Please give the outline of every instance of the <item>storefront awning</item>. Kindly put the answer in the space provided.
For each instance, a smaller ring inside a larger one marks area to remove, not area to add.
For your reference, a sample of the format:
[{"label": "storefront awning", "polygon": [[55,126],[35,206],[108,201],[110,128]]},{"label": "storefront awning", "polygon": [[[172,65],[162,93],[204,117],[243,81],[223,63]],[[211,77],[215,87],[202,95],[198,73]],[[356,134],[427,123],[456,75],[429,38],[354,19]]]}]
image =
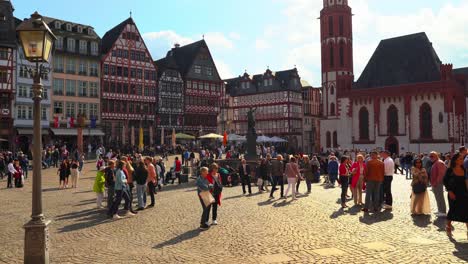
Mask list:
[{"label": "storefront awning", "polygon": [[[51,130],[54,134],[56,136],[77,136],[77,129],[75,128],[52,128]],[[99,129],[88,129],[84,128],[83,131],[83,136],[103,136],[106,134]]]},{"label": "storefront awning", "polygon": [[[18,131],[18,135],[33,135],[33,128],[18,128],[17,131]],[[41,133],[43,134],[41,135],[48,135],[49,133],[48,129],[42,129]]]}]

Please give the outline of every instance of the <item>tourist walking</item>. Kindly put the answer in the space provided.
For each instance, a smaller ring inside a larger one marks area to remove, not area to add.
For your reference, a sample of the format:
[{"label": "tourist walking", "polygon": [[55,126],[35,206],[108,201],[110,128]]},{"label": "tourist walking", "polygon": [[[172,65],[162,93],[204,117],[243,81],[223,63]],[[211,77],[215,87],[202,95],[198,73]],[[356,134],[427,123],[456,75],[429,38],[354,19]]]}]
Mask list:
[{"label": "tourist walking", "polygon": [[57,172],[59,174],[60,182],[59,189],[68,188],[68,180],[71,173],[70,167],[69,163],[67,159],[64,159],[61,164]]},{"label": "tourist walking", "polygon": [[249,165],[247,164],[245,159],[242,159],[241,161],[241,165],[240,165],[238,170],[242,185],[242,189],[244,196],[246,193],[246,188],[245,188],[247,185],[248,189],[249,195],[251,195],[251,185],[250,178],[251,170]]},{"label": "tourist walking", "polygon": [[77,188],[77,184],[79,176],[79,166],[77,161],[75,159],[71,164],[71,168],[70,172],[71,178],[71,188]]},{"label": "tourist walking", "polygon": [[465,176],[466,172],[463,166],[464,157],[460,153],[456,153],[451,159],[450,166],[447,170],[445,175],[443,179],[443,183],[447,190],[448,194],[449,210],[447,216],[446,231],[448,236],[452,236],[453,227],[452,224],[453,221],[465,223],[467,228],[467,239],[468,237],[468,194],[467,187],[465,183]]},{"label": "tourist walking", "polygon": [[148,192],[150,196],[151,202],[151,204],[147,207],[154,207],[155,205],[155,199],[154,194],[155,196],[155,190],[157,179],[156,169],[152,163],[152,158],[147,156],[144,160],[146,166],[148,171],[148,176],[146,182],[146,183],[148,187]]},{"label": "tourist walking", "polygon": [[7,167],[8,172],[7,179],[7,188],[13,188],[13,178],[14,176],[17,172],[14,165],[14,160],[10,158],[10,162],[9,160]]},{"label": "tourist walking", "polygon": [[148,176],[148,171],[145,165],[143,160],[140,159],[137,164],[137,167],[135,168],[134,177],[135,182],[136,180],[136,184],[137,196],[138,206],[137,210],[144,210],[146,206],[146,192],[147,184],[146,184]]},{"label": "tourist walking", "polygon": [[[318,170],[317,166],[312,165],[308,156],[305,156],[304,159],[304,163],[302,171],[305,179],[307,188],[307,192],[308,194],[311,193],[311,184],[314,179],[314,175],[315,171],[313,170]],[[299,184],[300,183],[298,183],[297,188]]]},{"label": "tourist walking", "polygon": [[432,189],[436,200],[438,211],[436,214],[439,217],[446,217],[446,205],[444,195],[444,189],[443,179],[447,169],[443,161],[439,159],[439,154],[434,151],[429,153],[429,157],[433,164],[431,170],[431,176],[430,180]]},{"label": "tourist walking", "polygon": [[178,179],[178,183],[179,185],[181,184],[181,180],[180,178],[182,170],[182,164],[178,157],[175,157],[174,168],[175,178],[173,175],[172,179],[172,183],[173,185],[176,177]]},{"label": "tourist walking", "polygon": [[378,159],[377,151],[372,151],[370,154],[371,159],[367,163],[365,168],[365,172],[366,192],[365,205],[362,211],[369,212],[369,210],[373,210],[375,212],[379,212],[381,204],[380,203],[380,193],[381,185],[384,179],[384,163]]},{"label": "tourist walking", "polygon": [[282,155],[277,155],[275,159],[271,161],[270,168],[271,173],[272,177],[272,188],[270,194],[270,199],[274,198],[273,193],[278,189],[277,187],[279,184],[280,188],[280,197],[283,197],[284,191],[284,170],[283,159]]},{"label": "tourist walking", "polygon": [[[115,198],[111,207],[108,214],[110,216],[115,220],[122,218],[117,214],[120,203],[121,205],[122,198],[124,199],[126,208],[130,208],[129,204],[130,202],[130,198],[127,191],[128,187],[126,177],[123,171],[123,167],[125,166],[124,162],[119,160],[117,162],[115,174],[115,183],[114,187],[115,193]],[[134,216],[134,214],[128,209],[125,216]]]},{"label": "tourist walking", "polygon": [[115,187],[115,162],[114,160],[110,160],[109,159],[108,166],[105,170],[105,185],[107,189],[107,207],[109,210],[111,209],[115,194],[114,185]]},{"label": "tourist walking", "polygon": [[292,190],[292,199],[294,200],[298,199],[296,197],[296,191],[295,186],[297,179],[302,176],[300,176],[300,172],[298,164],[296,163],[297,161],[295,157],[291,157],[289,162],[286,165],[285,173],[287,178],[288,184],[284,197],[284,199],[287,199],[287,196],[290,189]]},{"label": "tourist walking", "polygon": [[356,156],[356,162],[354,162],[351,168],[352,179],[351,180],[351,186],[353,194],[354,201],[354,205],[363,205],[362,196],[362,192],[364,188],[364,175],[366,167],[366,165],[364,161],[364,157],[361,153]]},{"label": "tourist walking", "polygon": [[17,159],[15,159],[14,164],[14,168],[16,172],[13,176],[14,178],[14,184],[15,188],[21,188],[23,187],[24,173],[20,164],[19,160]]},{"label": "tourist walking", "polygon": [[221,204],[221,199],[223,186],[221,180],[219,173],[218,174],[219,167],[216,163],[212,163],[210,166],[209,175],[208,173],[207,178],[209,182],[213,187],[211,190],[211,192],[215,200],[215,201],[212,205],[212,225],[216,225],[218,224],[217,219],[217,214],[218,208]]},{"label": "tourist walking", "polygon": [[423,167],[423,163],[421,159],[418,158],[414,160],[414,165],[412,169],[411,173],[413,177],[411,184],[412,190],[411,199],[411,203],[410,207],[412,215],[430,215],[430,202],[428,193],[427,188],[428,181],[429,181],[427,172],[425,168]]},{"label": "tourist walking", "polygon": [[349,181],[350,171],[347,166],[349,159],[347,156],[342,156],[340,160],[339,173],[339,179],[341,186],[341,204],[342,208],[344,208],[348,207],[346,204],[346,196],[349,185]]},{"label": "tourist walking", "polygon": [[196,186],[197,184],[197,192],[200,202],[202,206],[202,214],[200,222],[200,229],[205,229],[209,228],[208,221],[211,208],[212,204],[213,201],[214,203],[214,199],[210,202],[209,200],[206,204],[202,197],[208,196],[211,195],[210,192],[212,190],[213,186],[208,180],[207,178],[208,174],[208,168],[203,166],[200,170],[200,175],[197,179]]},{"label": "tourist walking", "polygon": [[98,209],[103,208],[102,203],[103,197],[104,199],[105,185],[105,171],[106,167],[105,166],[101,166],[97,172],[93,187],[93,190],[96,194],[96,201],[97,207]]},{"label": "tourist walking", "polygon": [[384,171],[383,192],[380,196],[381,198],[381,202],[384,202],[383,208],[387,210],[391,210],[392,208],[393,202],[393,198],[391,188],[392,183],[393,179],[394,166],[395,166],[393,159],[390,157],[391,153],[387,150],[381,152],[381,155],[383,159],[384,165]]},{"label": "tourist walking", "polygon": [[126,175],[128,187],[127,191],[130,198],[130,206],[129,208],[125,208],[123,209],[129,210],[133,213],[135,214],[137,212],[133,211],[133,190],[135,186],[134,187],[133,179],[134,169],[131,163],[131,160],[126,156],[125,156],[121,159],[124,163],[124,171]]},{"label": "tourist walking", "polygon": [[259,192],[268,191],[269,191],[267,186],[268,174],[268,164],[266,159],[264,158],[263,157],[260,161],[260,163],[258,169],[257,168],[258,173],[257,177],[258,177],[257,185],[258,185]]},{"label": "tourist walking", "polygon": [[335,188],[335,181],[337,180],[339,165],[337,159],[337,157],[333,155],[334,156],[330,156],[328,165],[328,169],[327,169],[329,177],[329,187]]}]

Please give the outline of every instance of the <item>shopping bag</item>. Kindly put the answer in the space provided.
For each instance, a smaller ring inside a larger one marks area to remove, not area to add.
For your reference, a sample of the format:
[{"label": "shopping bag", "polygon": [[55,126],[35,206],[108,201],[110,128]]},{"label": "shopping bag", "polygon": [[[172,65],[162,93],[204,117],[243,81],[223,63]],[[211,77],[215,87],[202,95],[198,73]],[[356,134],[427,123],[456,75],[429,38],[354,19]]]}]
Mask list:
[{"label": "shopping bag", "polygon": [[199,194],[205,206],[206,207],[216,202],[212,194],[208,191],[203,191]]}]

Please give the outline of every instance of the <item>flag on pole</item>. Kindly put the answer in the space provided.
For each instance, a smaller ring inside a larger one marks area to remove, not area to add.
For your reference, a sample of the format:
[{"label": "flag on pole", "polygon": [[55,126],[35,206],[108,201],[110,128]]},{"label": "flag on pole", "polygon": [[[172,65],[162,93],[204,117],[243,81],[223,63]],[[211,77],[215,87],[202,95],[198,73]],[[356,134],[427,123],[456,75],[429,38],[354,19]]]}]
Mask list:
[{"label": "flag on pole", "polygon": [[70,127],[73,128],[74,126],[74,117],[70,117]]},{"label": "flag on pole", "polygon": [[69,117],[67,117],[67,128],[70,128],[71,126],[71,118]]},{"label": "flag on pole", "polygon": [[161,143],[160,144],[161,146],[164,145],[164,127],[162,127],[161,130]]},{"label": "flag on pole", "polygon": [[94,116],[91,117],[90,127],[92,128],[96,128],[96,117]]},{"label": "flag on pole", "polygon": [[228,141],[228,135],[226,131],[225,130],[223,137],[223,145],[226,146]]},{"label": "flag on pole", "polygon": [[172,134],[172,145],[175,149],[176,143],[176,135],[175,130],[173,127]]},{"label": "flag on pole", "polygon": [[54,118],[54,128],[58,128],[59,126],[59,118],[60,117],[56,116]]},{"label": "flag on pole", "polygon": [[132,149],[135,145],[135,130],[133,124],[131,127],[131,137],[130,141],[131,139],[131,143]]},{"label": "flag on pole", "polygon": [[144,142],[143,138],[144,136],[143,132],[143,128],[141,127],[140,126],[139,133],[139,147],[140,151],[142,151],[144,147]]}]

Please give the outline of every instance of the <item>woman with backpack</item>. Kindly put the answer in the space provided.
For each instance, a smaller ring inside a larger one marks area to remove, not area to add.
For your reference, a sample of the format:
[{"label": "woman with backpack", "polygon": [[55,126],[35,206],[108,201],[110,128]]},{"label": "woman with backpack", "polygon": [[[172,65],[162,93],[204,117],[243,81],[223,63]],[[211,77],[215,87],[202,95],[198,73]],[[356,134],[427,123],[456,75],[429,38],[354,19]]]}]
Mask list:
[{"label": "woman with backpack", "polygon": [[223,186],[221,182],[221,178],[219,172],[218,174],[219,167],[216,163],[212,163],[210,166],[209,174],[207,175],[207,179],[209,183],[213,185],[212,194],[216,202],[212,204],[212,225],[217,225],[217,212],[218,208],[221,204],[221,199]]}]

